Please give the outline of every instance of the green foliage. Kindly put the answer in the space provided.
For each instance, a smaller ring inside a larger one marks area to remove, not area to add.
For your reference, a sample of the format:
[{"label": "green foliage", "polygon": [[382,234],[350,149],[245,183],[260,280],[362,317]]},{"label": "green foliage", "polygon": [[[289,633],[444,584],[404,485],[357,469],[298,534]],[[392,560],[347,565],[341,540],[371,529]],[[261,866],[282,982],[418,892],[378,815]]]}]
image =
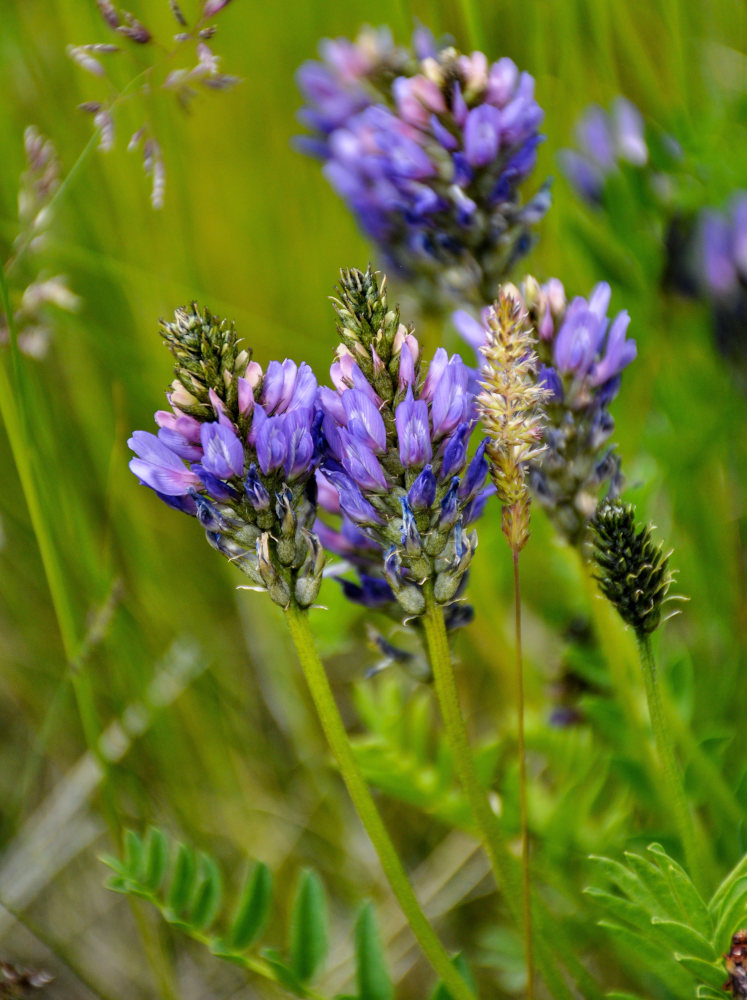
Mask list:
[{"label": "green foliage", "polygon": [[[626,852],[626,863],[600,857],[593,858],[602,881],[584,890],[608,914],[599,923],[609,931],[613,941],[625,956],[638,956],[631,966],[638,974],[649,973],[672,995],[707,997],[718,996],[725,977],[723,955],[729,949],[732,935],[747,923],[747,856],[729,873],[708,902],[704,901],[686,872],[658,843],[648,846],[649,857]],[[608,996],[627,1000],[632,994],[615,992]]]},{"label": "green foliage", "polygon": [[[444,736],[435,722],[432,692],[426,687],[413,689],[398,676],[382,678],[377,684],[358,685],[355,694],[357,711],[367,731],[352,742],[356,757],[367,780],[383,791],[435,817],[445,825],[473,829],[469,807],[456,778],[451,755]],[[483,782],[488,787],[498,761],[499,745],[496,740],[474,747],[476,767]]]},{"label": "green foliage", "polygon": [[[269,946],[257,952],[256,946],[264,931],[272,907],[272,875],[266,864],[256,861],[241,885],[231,916],[223,919],[223,878],[217,862],[208,855],[180,842],[172,844],[162,830],[151,826],[143,838],[133,830],[125,831],[123,859],[107,856],[102,860],[114,873],[106,885],[114,891],[148,900],[170,924],[208,947],[213,955],[243,967],[301,997],[322,998],[310,985],[322,970],[328,947],[325,889],[318,875],[308,868],[301,873],[293,902],[288,933],[289,944],[287,955]],[[352,1000],[393,1000],[393,993],[372,903],[365,903],[355,923],[354,946],[358,995]]]}]

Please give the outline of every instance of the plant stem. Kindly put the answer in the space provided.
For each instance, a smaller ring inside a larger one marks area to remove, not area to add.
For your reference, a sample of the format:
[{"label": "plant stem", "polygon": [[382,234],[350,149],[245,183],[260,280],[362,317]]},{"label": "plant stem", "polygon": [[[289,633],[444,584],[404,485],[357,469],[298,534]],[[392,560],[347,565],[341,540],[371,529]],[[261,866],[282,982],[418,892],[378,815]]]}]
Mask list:
[{"label": "plant stem", "polygon": [[[426,604],[423,623],[434,682],[447,740],[458,775],[490,861],[495,880],[515,921],[522,927],[523,917],[518,902],[523,896],[521,880],[517,877],[515,860],[505,842],[501,828],[476,771],[460,706],[442,610],[435,600],[431,581],[426,581],[423,588]],[[540,932],[535,943],[541,959],[544,978],[553,996],[570,1000],[571,994],[558,969],[555,961]],[[599,990],[585,971],[574,962],[574,977],[584,982],[587,998],[599,996]]]},{"label": "plant stem", "polygon": [[423,952],[455,1000],[474,1000],[473,993],[451,962],[444,948],[424,914],[370,792],[360,771],[323,665],[316,651],[306,612],[291,603],[286,610],[286,620],[326,738],[337,760],[344,781],[362,822],[377,852],[380,862],[394,894]]},{"label": "plant stem", "polygon": [[528,981],[527,986],[527,1000],[534,1000],[534,983],[532,941],[531,890],[527,798],[526,753],[524,718],[524,690],[521,621],[519,558],[519,549],[514,547],[512,551],[514,586],[517,704],[520,816],[522,852],[522,887],[524,939]]},{"label": "plant stem", "polygon": [[702,861],[696,840],[694,827],[685,796],[681,773],[675,758],[671,739],[665,716],[659,684],[656,665],[649,636],[638,635],[638,645],[645,687],[655,744],[671,803],[690,874],[697,886],[702,890],[705,884]]}]

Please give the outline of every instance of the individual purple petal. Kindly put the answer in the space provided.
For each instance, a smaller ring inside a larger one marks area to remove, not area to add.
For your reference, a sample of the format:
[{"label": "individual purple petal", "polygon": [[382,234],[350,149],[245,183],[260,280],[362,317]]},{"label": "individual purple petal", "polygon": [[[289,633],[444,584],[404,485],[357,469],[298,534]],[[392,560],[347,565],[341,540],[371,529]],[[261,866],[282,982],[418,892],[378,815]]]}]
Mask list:
[{"label": "individual purple petal", "polygon": [[242,417],[248,416],[251,412],[254,406],[254,391],[250,381],[243,377],[238,377],[238,404],[239,412]]},{"label": "individual purple petal", "polygon": [[434,439],[450,433],[467,417],[472,406],[472,398],[468,391],[469,373],[460,356],[455,354],[450,360],[446,370],[436,386],[431,404],[431,418]]},{"label": "individual purple petal", "polygon": [[345,471],[340,467],[328,462],[323,469],[324,474],[337,490],[342,511],[354,524],[369,525],[375,525],[384,523],[371,503],[363,495],[360,489]]},{"label": "individual purple petal", "polygon": [[550,366],[541,365],[538,374],[537,381],[540,386],[552,393],[554,402],[562,402],[564,395],[564,391],[562,382],[556,370]]},{"label": "individual purple petal", "polygon": [[634,360],[637,354],[637,348],[635,340],[626,340],[625,336],[630,320],[627,311],[622,311],[615,319],[608,334],[604,357],[594,367],[591,381],[593,385],[600,385],[620,374],[625,367]]},{"label": "individual purple petal", "polygon": [[415,376],[415,367],[413,355],[408,344],[403,343],[400,353],[398,384],[399,391],[403,391],[407,387],[412,386]]},{"label": "individual purple petal", "polygon": [[414,401],[411,385],[404,400],[396,407],[395,420],[399,444],[400,461],[407,468],[422,466],[430,462],[432,455],[432,448],[428,418],[428,406],[424,400]]},{"label": "individual purple petal", "polygon": [[462,501],[467,500],[476,494],[483,484],[488,472],[488,463],[484,453],[489,439],[485,438],[478,447],[468,467],[459,489],[459,496]]},{"label": "individual purple petal", "polygon": [[200,440],[200,433],[202,422],[195,418],[182,413],[175,413],[168,411],[157,411],[155,414],[155,422],[161,428],[172,430],[180,434],[192,444],[199,444]]},{"label": "individual purple petal", "polygon": [[464,129],[464,152],[469,164],[474,167],[481,167],[493,161],[497,156],[500,149],[501,119],[501,112],[491,105],[484,104],[478,106],[468,113]]},{"label": "individual purple petal", "polygon": [[285,437],[287,450],[283,466],[286,477],[289,482],[309,472],[313,461],[315,449],[311,428],[313,415],[311,410],[298,409],[287,413],[276,419],[282,419],[284,423],[283,430]]},{"label": "individual purple petal", "polygon": [[456,310],[451,315],[454,325],[462,338],[477,352],[486,342],[486,329],[482,322],[476,319],[469,313],[464,310]]},{"label": "individual purple petal", "polygon": [[384,472],[375,454],[361,442],[357,440],[346,430],[342,430],[340,434],[342,439],[342,452],[341,461],[344,468],[362,491],[386,492],[389,488]]},{"label": "individual purple petal", "polygon": [[424,399],[430,402],[437,387],[449,364],[449,359],[447,351],[443,347],[439,347],[436,351],[432,359],[429,364],[427,374],[419,395],[421,399]]},{"label": "individual purple petal", "polygon": [[737,270],[732,256],[731,237],[731,229],[726,219],[714,212],[707,211],[703,213],[701,228],[701,242],[706,283],[711,293],[717,295],[728,294],[737,286]]},{"label": "individual purple petal", "polygon": [[182,459],[189,461],[196,461],[201,459],[204,454],[200,445],[192,444],[180,433],[167,427],[161,427],[158,432],[158,439],[164,443],[167,447]]},{"label": "individual purple petal", "polygon": [[243,474],[244,460],[244,450],[233,429],[218,423],[202,424],[201,433],[201,441],[204,454],[202,461],[202,467],[212,474],[220,478],[226,479]]},{"label": "individual purple petal", "polygon": [[351,389],[344,392],[341,398],[347,420],[347,427],[354,438],[373,451],[381,454],[386,451],[387,444],[386,435],[386,430],[383,419],[377,407],[365,393],[357,389]]},{"label": "individual purple petal", "polygon": [[488,102],[500,108],[504,106],[513,94],[517,85],[519,74],[515,63],[509,58],[504,57],[492,64],[489,71],[486,98]]},{"label": "individual purple petal", "polygon": [[636,166],[644,166],[648,159],[648,150],[645,139],[644,121],[641,112],[628,100],[619,96],[612,104],[612,114],[617,151],[620,158]]},{"label": "individual purple petal", "polygon": [[234,501],[239,499],[240,495],[238,491],[198,463],[190,467],[193,473],[199,476],[200,483],[213,499],[221,501]]},{"label": "individual purple petal", "polygon": [[[265,475],[282,467],[288,452],[289,444],[284,431],[284,423],[281,417],[268,417],[261,425],[256,437],[255,447],[260,468]],[[256,416],[257,407],[255,411],[255,420]]]},{"label": "individual purple petal", "polygon": [[410,488],[407,497],[410,506],[415,510],[425,510],[430,508],[435,501],[437,489],[437,483],[431,465],[426,465],[415,480]]},{"label": "individual purple petal", "polygon": [[567,316],[557,336],[554,347],[554,363],[561,373],[573,373],[579,376],[585,375],[590,371],[598,348],[599,334],[599,319],[587,308],[582,311],[575,311],[571,317]]},{"label": "individual purple petal", "polygon": [[245,493],[250,503],[256,511],[269,509],[270,499],[269,493],[259,477],[256,464],[252,462],[250,466],[244,483]]},{"label": "individual purple petal", "polygon": [[341,577],[336,578],[338,583],[342,586],[346,598],[371,609],[381,608],[395,601],[394,593],[386,580],[361,573],[359,577],[360,585]]},{"label": "individual purple petal", "polygon": [[309,365],[302,361],[298,368],[291,394],[286,405],[288,411],[299,410],[307,410],[313,406],[317,393],[317,379]]},{"label": "individual purple petal", "polygon": [[208,391],[209,399],[217,419],[220,424],[229,429],[233,429],[233,423],[227,414],[224,403],[212,387]]},{"label": "individual purple petal", "polygon": [[608,170],[614,166],[615,160],[614,142],[607,115],[601,107],[594,105],[589,108],[579,123],[577,129],[577,138],[582,149],[603,169]]},{"label": "individual purple petal", "polygon": [[153,434],[136,430],[128,441],[128,445],[139,457],[131,460],[129,466],[132,472],[146,485],[167,496],[181,496],[187,493],[190,487],[200,486],[200,478],[184,466],[180,458]]},{"label": "individual purple petal", "polygon": [[341,513],[340,508],[338,491],[334,485],[327,477],[321,469],[317,469],[316,473],[317,493],[317,501],[320,508],[331,513],[337,514]]},{"label": "individual purple petal", "polygon": [[461,474],[466,461],[468,444],[472,426],[469,422],[463,420],[449,438],[443,451],[442,463],[439,478],[441,482],[455,475]]}]

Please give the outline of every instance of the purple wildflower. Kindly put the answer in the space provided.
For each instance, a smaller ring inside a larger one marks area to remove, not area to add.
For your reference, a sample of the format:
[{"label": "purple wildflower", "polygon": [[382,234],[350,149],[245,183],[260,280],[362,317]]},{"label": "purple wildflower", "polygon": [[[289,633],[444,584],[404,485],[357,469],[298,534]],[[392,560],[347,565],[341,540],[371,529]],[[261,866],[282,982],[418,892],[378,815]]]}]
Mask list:
[{"label": "purple wildflower", "polygon": [[[377,600],[384,593],[410,616],[419,616],[424,608],[423,581],[431,579],[437,601],[447,604],[454,599],[476,543],[474,536],[462,535],[463,515],[483,485],[487,471],[481,448],[472,464],[468,463],[468,446],[474,420],[468,370],[460,358],[439,349],[425,372],[418,342],[411,330],[400,324],[397,310],[389,310],[384,288],[370,270],[364,274],[358,271],[342,272],[341,299],[335,303],[342,343],[330,374],[338,391],[320,390],[319,398],[327,447],[318,476],[323,507],[342,518],[342,530],[320,529],[324,544],[342,557],[364,577],[381,581]],[[345,588],[347,593],[366,604],[373,601],[370,585]]]},{"label": "purple wildflower", "polygon": [[382,45],[367,48],[371,33],[352,43],[330,42],[321,48],[322,62],[304,64],[297,79],[307,104],[299,117],[312,133],[301,141],[305,150],[324,160],[324,175],[354,213],[360,226],[401,275],[407,276],[428,300],[491,298],[514,261],[531,247],[530,230],[550,207],[547,187],[522,208],[519,187],[535,167],[542,111],[534,99],[534,80],[505,58],[491,65],[484,54],[459,55],[454,49],[422,44],[422,31],[414,55]]},{"label": "purple wildflower", "polygon": [[284,607],[293,599],[300,607],[313,603],[321,581],[323,552],[312,530],[316,514],[316,482],[318,419],[315,415],[316,379],[308,366],[288,360],[269,363],[266,374],[241,346],[232,326],[194,308],[177,311],[175,322],[164,326],[166,340],[176,360],[175,379],[169,397],[173,411],[157,411],[158,436],[137,430],[128,443],[138,457],[130,461],[131,471],[169,505],[197,517],[206,532],[209,542]]},{"label": "purple wildflower", "polygon": [[642,168],[648,161],[648,148],[646,143],[643,117],[638,109],[627,99],[619,97],[613,101],[610,111],[606,112],[598,105],[591,105],[577,124],[576,133],[579,150],[562,150],[560,156],[561,167],[569,182],[581,198],[594,205],[600,201],[607,176],[618,170],[619,163],[623,162]]}]

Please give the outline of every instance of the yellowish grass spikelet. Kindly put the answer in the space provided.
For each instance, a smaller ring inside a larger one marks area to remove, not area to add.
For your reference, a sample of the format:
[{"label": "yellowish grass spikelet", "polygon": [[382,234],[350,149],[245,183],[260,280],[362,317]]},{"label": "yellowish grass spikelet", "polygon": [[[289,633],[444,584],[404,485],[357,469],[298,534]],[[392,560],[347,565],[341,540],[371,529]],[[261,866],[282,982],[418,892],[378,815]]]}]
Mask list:
[{"label": "yellowish grass spikelet", "polygon": [[541,404],[549,394],[536,380],[537,358],[534,349],[533,331],[520,299],[510,286],[504,286],[488,318],[487,341],[481,349],[484,359],[481,369],[481,391],[477,399],[478,410],[489,441],[486,451],[490,466],[490,472],[503,508],[503,531],[514,552],[521,551],[529,536],[529,514],[530,496],[526,480],[526,464],[542,453],[543,416]]}]

